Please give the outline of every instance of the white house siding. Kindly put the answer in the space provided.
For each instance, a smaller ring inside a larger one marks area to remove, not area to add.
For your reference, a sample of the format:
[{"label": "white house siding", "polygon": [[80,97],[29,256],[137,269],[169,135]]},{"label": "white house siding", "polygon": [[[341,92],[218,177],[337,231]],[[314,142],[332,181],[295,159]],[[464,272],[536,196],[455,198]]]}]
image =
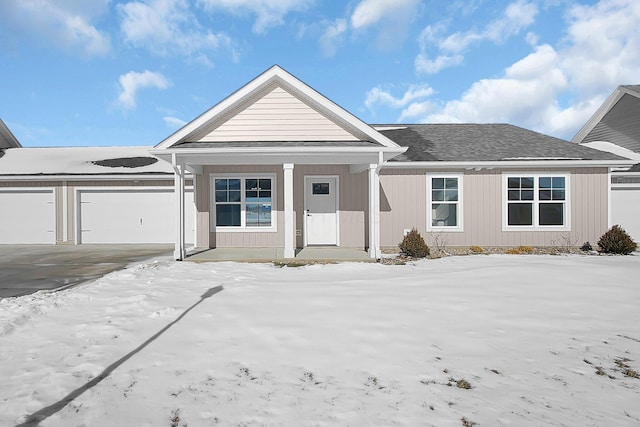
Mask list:
[{"label": "white house siding", "polygon": [[[464,170],[430,171],[434,173],[464,173],[463,232],[426,232],[426,176],[429,171],[416,169],[400,170],[383,170],[381,176],[381,246],[386,247],[396,247],[402,239],[404,230],[416,227],[424,237],[428,244],[434,244],[436,236],[450,246],[465,246],[476,245],[490,247],[509,247],[522,245],[535,246],[563,245],[568,241],[578,245],[589,240],[593,245],[608,228],[607,170],[603,168],[580,168],[561,170],[570,173],[571,197],[571,231],[502,231],[503,200],[502,177],[503,170],[498,169],[475,171]],[[557,170],[528,170],[532,173],[546,173],[561,172]],[[516,172],[528,172],[523,167]]]},{"label": "white house siding", "polygon": [[275,87],[261,98],[248,105],[243,106],[243,110],[236,112],[226,121],[221,123],[207,134],[200,137],[199,142],[267,141],[354,141],[355,137],[338,125],[280,87]]}]

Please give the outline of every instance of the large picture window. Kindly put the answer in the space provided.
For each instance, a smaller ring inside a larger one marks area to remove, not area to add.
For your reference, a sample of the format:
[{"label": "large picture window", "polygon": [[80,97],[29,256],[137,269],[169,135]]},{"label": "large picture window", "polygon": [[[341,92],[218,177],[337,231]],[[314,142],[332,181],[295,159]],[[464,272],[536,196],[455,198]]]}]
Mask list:
[{"label": "large picture window", "polygon": [[565,174],[552,175],[526,174],[517,174],[504,176],[506,198],[505,215],[505,224],[506,228],[524,227],[529,229],[544,228],[568,228],[569,224],[568,207],[568,188],[569,176]]},{"label": "large picture window", "polygon": [[275,225],[273,209],[274,203],[274,176],[236,177],[217,176],[212,178],[213,196],[214,225],[218,231],[231,230],[273,229]]},{"label": "large picture window", "polygon": [[462,175],[430,175],[427,177],[428,187],[428,209],[427,230],[456,231],[462,231]]}]

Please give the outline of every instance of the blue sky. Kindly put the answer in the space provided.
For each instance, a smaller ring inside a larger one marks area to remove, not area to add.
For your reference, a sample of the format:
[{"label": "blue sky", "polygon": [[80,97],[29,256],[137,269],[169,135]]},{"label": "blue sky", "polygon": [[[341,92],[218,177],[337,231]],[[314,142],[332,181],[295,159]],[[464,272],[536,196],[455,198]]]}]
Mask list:
[{"label": "blue sky", "polygon": [[367,123],[435,123],[446,122],[511,123],[569,140],[619,84],[640,84],[640,0],[481,0],[453,1],[427,0],[356,0],[348,2],[305,0],[4,0],[0,1],[0,116],[24,146],[154,145],[276,63]]}]

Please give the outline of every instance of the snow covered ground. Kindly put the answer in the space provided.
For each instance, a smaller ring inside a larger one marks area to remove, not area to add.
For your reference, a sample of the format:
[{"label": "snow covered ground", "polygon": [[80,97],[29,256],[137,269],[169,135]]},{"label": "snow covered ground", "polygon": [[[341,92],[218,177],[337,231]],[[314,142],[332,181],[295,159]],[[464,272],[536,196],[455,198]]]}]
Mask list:
[{"label": "snow covered ground", "polygon": [[[27,417],[77,391],[80,396],[42,422],[41,426],[343,426],[378,425],[493,426],[552,425],[619,426],[640,424],[640,365],[640,257],[489,255],[426,260],[402,266],[352,263],[281,268],[265,264],[158,262],[137,265],[82,286],[57,293],[42,293],[0,301],[0,426],[23,423]],[[106,369],[111,373],[102,380],[87,384]]]}]

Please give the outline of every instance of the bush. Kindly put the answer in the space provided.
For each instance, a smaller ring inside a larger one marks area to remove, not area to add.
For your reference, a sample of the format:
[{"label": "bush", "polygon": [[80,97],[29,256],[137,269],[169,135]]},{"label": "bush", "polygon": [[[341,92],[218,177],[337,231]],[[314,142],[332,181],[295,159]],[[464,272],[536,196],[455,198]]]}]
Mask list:
[{"label": "bush", "polygon": [[505,252],[508,254],[530,254],[534,252],[534,248],[530,246],[519,246],[515,248],[510,248]]},{"label": "bush", "polygon": [[593,248],[591,244],[587,241],[582,245],[580,249],[585,252],[589,252],[593,250]]},{"label": "bush", "polygon": [[424,258],[430,254],[430,250],[428,246],[425,242],[423,238],[418,231],[414,228],[405,236],[399,246],[401,253],[407,256],[415,258]]},{"label": "bush", "polygon": [[474,245],[469,247],[470,251],[475,254],[480,254],[484,253],[484,249],[480,246]]},{"label": "bush", "polygon": [[601,252],[608,253],[629,255],[629,254],[637,249],[637,245],[623,228],[618,225],[613,225],[610,230],[609,230],[600,237],[598,244]]}]

